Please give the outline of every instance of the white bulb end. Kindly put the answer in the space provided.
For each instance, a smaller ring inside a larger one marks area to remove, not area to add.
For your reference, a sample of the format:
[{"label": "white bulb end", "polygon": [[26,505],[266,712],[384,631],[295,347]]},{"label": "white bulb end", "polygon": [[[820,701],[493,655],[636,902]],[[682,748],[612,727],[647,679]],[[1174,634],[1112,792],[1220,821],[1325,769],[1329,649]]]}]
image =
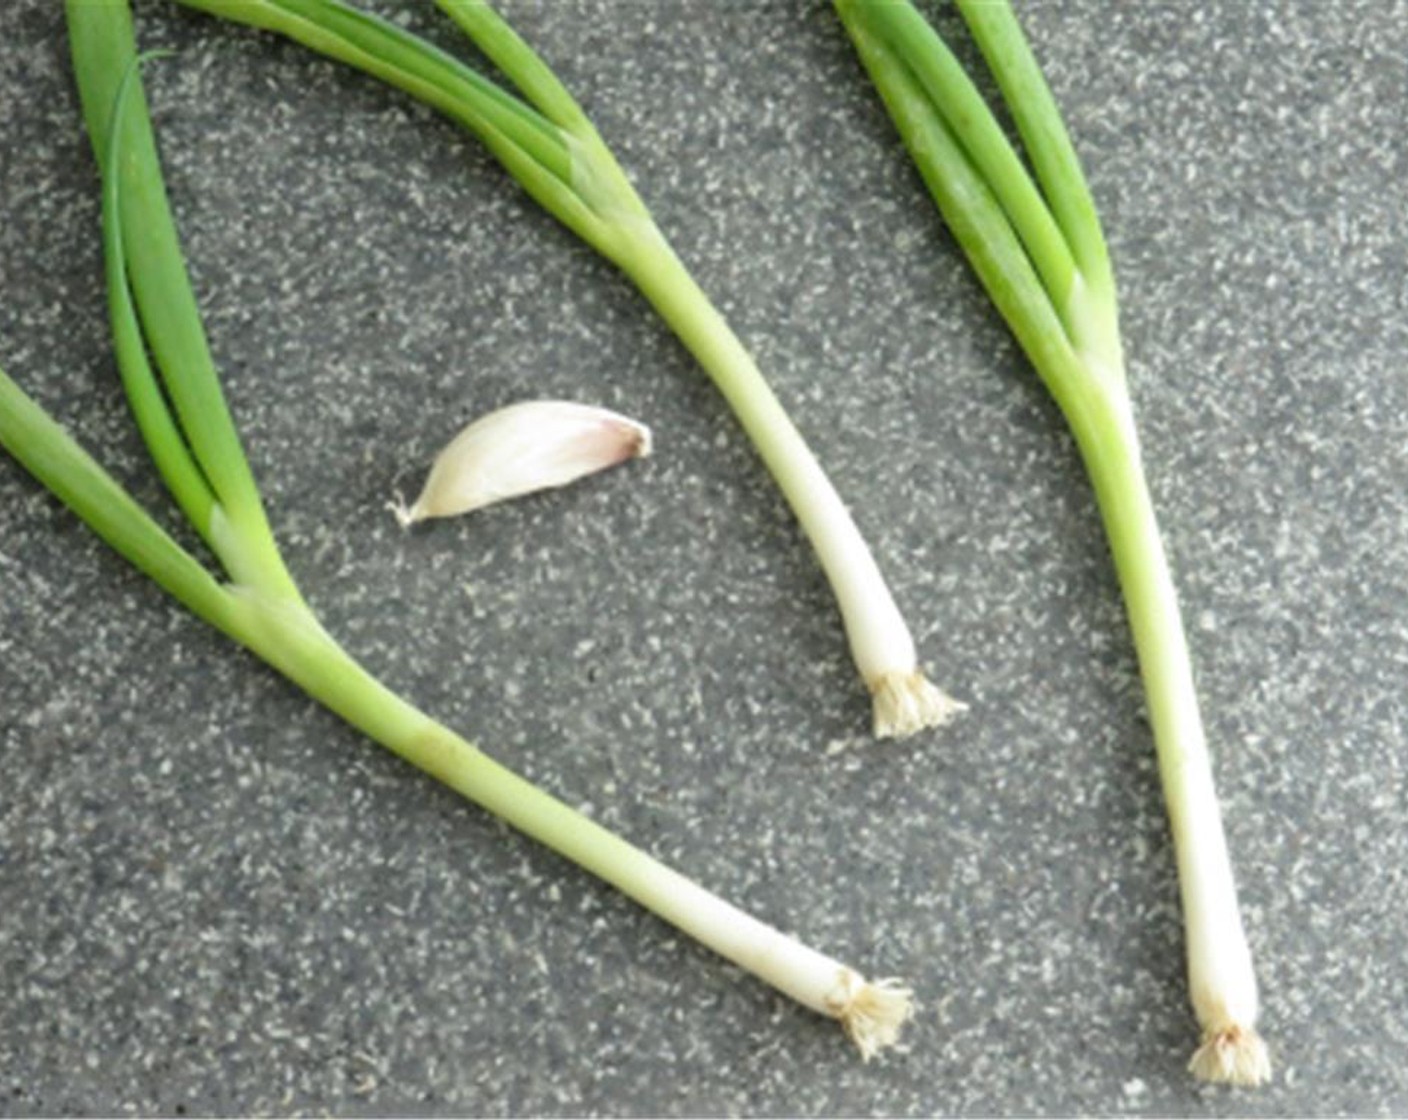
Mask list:
[{"label": "white bulb end", "polygon": [[860,985],[850,985],[850,994],[835,1013],[842,1026],[861,1054],[862,1060],[867,1062],[883,1050],[897,1044],[902,1026],[914,1015],[913,992],[902,982],[893,977],[868,983],[855,976]]},{"label": "white bulb end", "polygon": [[1202,1044],[1194,1054],[1188,1068],[1199,1080],[1248,1087],[1254,1087],[1268,1082],[1271,1077],[1271,1065],[1265,1045],[1254,1028],[1235,1025],[1205,1032]]},{"label": "white bulb end", "polygon": [[942,726],[967,709],[967,705],[952,698],[928,680],[918,669],[908,672],[894,672],[886,674],[869,683],[873,699],[874,733],[878,738],[905,738],[926,729]]}]

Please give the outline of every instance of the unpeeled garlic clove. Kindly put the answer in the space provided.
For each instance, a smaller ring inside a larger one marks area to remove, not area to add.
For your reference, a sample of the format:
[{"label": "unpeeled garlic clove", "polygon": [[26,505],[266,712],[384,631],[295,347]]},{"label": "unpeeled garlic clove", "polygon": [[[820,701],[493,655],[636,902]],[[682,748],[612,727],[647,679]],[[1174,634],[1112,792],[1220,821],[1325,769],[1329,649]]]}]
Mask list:
[{"label": "unpeeled garlic clove", "polygon": [[504,407],[469,424],[437,456],[421,494],[408,508],[400,498],[388,505],[404,529],[425,519],[458,515],[520,495],[564,485],[627,460],[651,453],[651,432],[645,425],[610,410],[563,401],[528,401]]}]

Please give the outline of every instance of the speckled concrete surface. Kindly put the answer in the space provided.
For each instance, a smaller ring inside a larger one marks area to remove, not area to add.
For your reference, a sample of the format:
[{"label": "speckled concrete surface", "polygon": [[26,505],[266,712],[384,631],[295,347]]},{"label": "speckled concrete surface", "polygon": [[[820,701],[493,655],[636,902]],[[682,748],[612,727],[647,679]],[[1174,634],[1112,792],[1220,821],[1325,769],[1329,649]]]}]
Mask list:
[{"label": "speckled concrete surface", "polygon": [[[782,502],[703,376],[629,286],[530,204],[467,136],[403,98],[291,46],[150,1],[139,5],[141,43],[180,48],[148,72],[175,207],[230,395],[289,560],[331,629],[386,679],[538,781],[721,892],[843,958],[912,979],[924,1001],[904,1052],[863,1068],[836,1032],[381,752],[176,608],[5,460],[0,475],[0,1113],[508,1113],[1401,1114],[1408,1110],[1408,794],[1405,790],[1408,650],[1408,218],[1408,6],[1401,2],[1027,3],[1027,22],[1083,153],[1113,246],[1151,478],[1184,597],[1278,1078],[1259,1094],[1196,1089],[1183,1070],[1195,1032],[1185,1000],[1174,873],[1132,653],[1091,497],[1061,423],[946,236],[822,3],[542,0],[507,9],[580,95],[681,252],[751,346],[859,515],[936,674],[974,710],[941,737],[875,746],[825,587]],[[78,120],[58,2],[8,0],[0,20],[0,362],[171,522],[116,385],[102,310],[94,172]],[[467,417],[523,396],[573,396],[639,415],[656,428],[658,456],[569,491],[404,536],[381,505]],[[403,16],[452,45],[429,4]]]}]

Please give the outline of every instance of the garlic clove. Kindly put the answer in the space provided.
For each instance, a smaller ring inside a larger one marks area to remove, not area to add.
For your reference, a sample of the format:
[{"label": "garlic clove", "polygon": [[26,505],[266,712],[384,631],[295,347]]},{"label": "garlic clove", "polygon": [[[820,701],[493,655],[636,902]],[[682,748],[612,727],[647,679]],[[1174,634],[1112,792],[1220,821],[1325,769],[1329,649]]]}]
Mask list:
[{"label": "garlic clove", "polygon": [[400,497],[388,505],[404,529],[425,519],[458,515],[523,494],[564,486],[584,476],[651,453],[651,432],[645,425],[609,410],[565,401],[528,401],[501,408],[469,424],[437,456],[420,496],[408,508]]}]

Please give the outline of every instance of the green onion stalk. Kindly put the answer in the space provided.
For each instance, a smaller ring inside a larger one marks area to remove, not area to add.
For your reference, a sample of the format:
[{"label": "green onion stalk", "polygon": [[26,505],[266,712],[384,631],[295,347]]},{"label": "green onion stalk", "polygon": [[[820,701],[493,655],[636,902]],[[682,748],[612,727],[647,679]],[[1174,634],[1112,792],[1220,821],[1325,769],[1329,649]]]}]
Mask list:
[{"label": "green onion stalk", "polygon": [[327,707],[408,762],[610,884],[692,937],[814,1011],[837,1018],[866,1058],[894,1042],[911,1009],[910,991],[894,980],[867,982],[859,973],[754,918],[649,856],[502,766],[379,682],[328,634],[306,602],[284,564],[215,372],[170,212],[139,76],[127,0],[68,0],[68,16],[73,58],[87,124],[102,169],[105,264],[114,344],[126,395],[153,460],[183,514],[224,570],[217,575],[178,543],[39,406],[0,371],[0,445],[116,550],[197,616],[253,652]]},{"label": "green onion stalk", "polygon": [[833,587],[855,664],[872,697],[873,731],[880,737],[902,737],[945,723],[964,707],[927,680],[919,667],[914,641],[874,558],[846,506],[747,351],[675,253],[596,129],[550,68],[484,0],[436,0],[439,5],[522,95],[514,96],[447,53],[394,24],[338,0],[178,0],[184,4],[238,22],[276,32],[401,88],[472,131],[535,200],[629,277],[698,360],[724,396],[790,504]]},{"label": "green onion stalk", "polygon": [[1007,0],[957,0],[958,7],[998,85],[1036,175],[1034,180],[960,63],[909,0],[834,0],[838,13],[936,204],[994,302],[1060,407],[1074,434],[1094,487],[1120,581],[1144,681],[1179,870],[1191,1000],[1204,1035],[1189,1067],[1199,1078],[1254,1086],[1271,1076],[1266,1050],[1256,1031],[1257,987],[1242,922],[1177,599],[1144,474],[1121,346],[1113,272],[1095,206],[1056,104]]}]

